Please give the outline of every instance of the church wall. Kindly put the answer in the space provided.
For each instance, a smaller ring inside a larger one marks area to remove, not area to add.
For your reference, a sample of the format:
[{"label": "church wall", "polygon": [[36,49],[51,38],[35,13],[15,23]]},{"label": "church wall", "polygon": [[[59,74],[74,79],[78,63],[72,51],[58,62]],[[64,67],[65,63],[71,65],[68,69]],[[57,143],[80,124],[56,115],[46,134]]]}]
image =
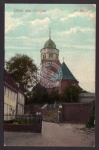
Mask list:
[{"label": "church wall", "polygon": [[60,92],[58,93],[62,93],[65,89],[66,88],[72,84],[73,86],[75,83],[75,87],[80,88],[77,81],[69,80],[62,80],[60,85],[58,87],[54,87],[54,89],[52,88],[47,89],[50,94],[53,90]]},{"label": "church wall", "polygon": [[62,80],[61,83],[61,87],[60,85],[59,91],[60,93],[64,91],[64,89],[71,85],[75,85],[74,86],[79,88],[78,82],[73,80]]}]

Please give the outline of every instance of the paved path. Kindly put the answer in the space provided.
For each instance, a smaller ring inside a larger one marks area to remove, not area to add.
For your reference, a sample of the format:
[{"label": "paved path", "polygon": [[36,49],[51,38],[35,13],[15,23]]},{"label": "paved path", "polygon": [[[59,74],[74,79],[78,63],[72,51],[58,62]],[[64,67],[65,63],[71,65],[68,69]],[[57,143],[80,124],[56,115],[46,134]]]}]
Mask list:
[{"label": "paved path", "polygon": [[30,133],[12,132],[5,132],[4,135],[4,142],[6,146],[53,146],[70,147],[92,147],[94,145],[95,137],[94,131],[87,130],[85,131],[84,127],[85,127],[84,125],[80,125],[66,124],[57,124],[53,123],[43,122],[42,133]]}]

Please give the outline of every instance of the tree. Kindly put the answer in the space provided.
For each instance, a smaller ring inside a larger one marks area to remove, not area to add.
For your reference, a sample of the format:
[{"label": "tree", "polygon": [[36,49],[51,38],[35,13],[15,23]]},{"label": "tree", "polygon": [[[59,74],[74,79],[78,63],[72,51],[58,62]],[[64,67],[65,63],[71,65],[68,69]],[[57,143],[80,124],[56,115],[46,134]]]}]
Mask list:
[{"label": "tree", "polygon": [[26,55],[16,54],[15,56],[10,59],[10,60],[6,62],[6,68],[7,70],[10,74],[16,83],[18,83],[18,84],[20,88],[24,93],[30,90],[28,89],[32,87],[33,87],[34,83],[35,85],[36,79],[37,68],[36,66],[33,62],[33,60]]},{"label": "tree", "polygon": [[61,97],[62,101],[71,103],[75,102],[79,102],[80,98],[80,90],[74,86],[72,85],[71,85],[65,89]]},{"label": "tree", "polygon": [[54,91],[54,90],[49,94],[48,103],[52,104],[50,103],[60,102],[60,95],[58,91]]},{"label": "tree", "polygon": [[95,102],[93,102],[93,106],[89,116],[89,118],[87,122],[86,127],[90,128],[93,127],[94,127],[95,114]]},{"label": "tree", "polygon": [[31,97],[31,101],[30,99],[31,103],[42,104],[49,102],[48,101],[49,94],[48,93],[46,88],[44,87],[39,83],[33,88],[31,93],[32,93]]}]

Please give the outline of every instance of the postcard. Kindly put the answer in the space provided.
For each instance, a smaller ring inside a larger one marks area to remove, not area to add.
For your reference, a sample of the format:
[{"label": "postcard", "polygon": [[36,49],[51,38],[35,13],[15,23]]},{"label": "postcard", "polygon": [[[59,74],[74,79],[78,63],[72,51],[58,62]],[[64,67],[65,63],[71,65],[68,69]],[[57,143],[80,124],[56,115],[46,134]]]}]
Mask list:
[{"label": "postcard", "polygon": [[23,146],[54,147],[95,147],[95,76],[95,65],[96,57],[95,59],[96,49],[96,4],[24,4],[9,4],[5,3],[5,53],[4,76],[4,146]]}]

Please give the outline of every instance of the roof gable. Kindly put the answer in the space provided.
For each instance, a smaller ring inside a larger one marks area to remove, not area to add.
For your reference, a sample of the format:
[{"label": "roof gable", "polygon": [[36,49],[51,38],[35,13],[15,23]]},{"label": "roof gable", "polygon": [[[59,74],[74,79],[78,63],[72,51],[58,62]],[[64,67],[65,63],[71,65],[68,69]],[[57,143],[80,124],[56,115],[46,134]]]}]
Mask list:
[{"label": "roof gable", "polygon": [[65,63],[63,62],[61,66],[62,71],[63,75],[62,79],[66,80],[66,79],[70,80],[74,80],[78,81],[76,79],[71,72]]},{"label": "roof gable", "polygon": [[6,83],[11,87],[16,90],[19,90],[19,87],[18,86],[13,79],[9,73],[4,69],[4,79],[5,83]]}]

